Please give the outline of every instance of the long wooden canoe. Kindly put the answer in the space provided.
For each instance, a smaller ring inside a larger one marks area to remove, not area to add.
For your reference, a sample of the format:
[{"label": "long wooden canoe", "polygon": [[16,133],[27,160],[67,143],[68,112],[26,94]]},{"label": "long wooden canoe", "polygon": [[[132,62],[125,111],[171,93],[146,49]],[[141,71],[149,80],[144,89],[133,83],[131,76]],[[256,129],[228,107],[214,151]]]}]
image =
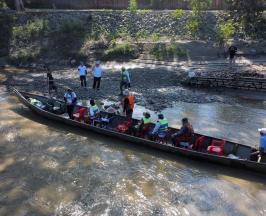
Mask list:
[{"label": "long wooden canoe", "polygon": [[[22,104],[23,104],[39,115],[45,118],[59,122],[76,127],[91,131],[108,136],[116,137],[126,141],[144,146],[150,147],[178,155],[184,156],[195,159],[228,166],[232,167],[246,170],[250,170],[262,173],[266,173],[266,164],[265,157],[263,162],[259,163],[250,160],[250,156],[251,152],[255,151],[255,148],[245,145],[228,141],[227,140],[224,149],[223,156],[216,155],[207,153],[207,151],[197,151],[184,148],[174,147],[168,141],[168,144],[161,144],[157,142],[118,132],[111,128],[102,128],[94,126],[66,118],[65,115],[56,114],[52,112],[46,110],[32,104],[28,99],[32,98],[36,99],[45,103],[47,101],[52,99],[42,96],[19,91],[14,88],[14,92]],[[209,146],[212,139],[220,140],[212,137],[206,136],[206,141],[205,145]],[[173,133],[179,130],[171,127],[170,130]],[[227,156],[232,154],[238,157],[238,159]],[[195,134],[195,138],[202,136],[201,134]],[[117,115],[116,117],[120,119],[125,118]],[[138,119],[133,121],[138,122]]]}]

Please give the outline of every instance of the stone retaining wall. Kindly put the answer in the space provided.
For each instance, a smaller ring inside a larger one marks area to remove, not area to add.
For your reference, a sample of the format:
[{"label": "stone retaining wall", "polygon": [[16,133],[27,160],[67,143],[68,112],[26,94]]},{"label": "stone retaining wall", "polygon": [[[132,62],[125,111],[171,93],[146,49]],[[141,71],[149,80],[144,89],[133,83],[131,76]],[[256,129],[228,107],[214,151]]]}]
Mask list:
[{"label": "stone retaining wall", "polygon": [[[48,20],[50,26],[52,30],[56,30],[61,25],[68,20],[77,20],[83,23],[89,29],[93,23],[93,30],[100,30],[103,32],[117,32],[126,31],[130,34],[135,34],[141,32],[145,32],[145,36],[150,36],[150,34],[155,33],[159,35],[180,37],[180,39],[188,39],[190,35],[187,33],[186,24],[190,15],[191,11],[184,11],[184,15],[179,19],[174,18],[171,14],[171,11],[147,11],[133,13],[128,11],[95,10],[79,11],[41,10],[32,10],[25,13],[16,13],[12,14],[15,20],[15,25],[24,25],[30,21],[34,21],[36,18],[41,19]],[[215,12],[205,12],[203,19],[203,24],[204,28],[201,29],[198,35],[200,39],[212,39],[215,37],[214,32],[215,27],[219,14]]]},{"label": "stone retaining wall", "polygon": [[266,79],[258,78],[214,78],[198,77],[194,77],[184,82],[183,84],[196,87],[203,87],[222,88],[227,88],[242,89],[253,90],[266,91]]}]

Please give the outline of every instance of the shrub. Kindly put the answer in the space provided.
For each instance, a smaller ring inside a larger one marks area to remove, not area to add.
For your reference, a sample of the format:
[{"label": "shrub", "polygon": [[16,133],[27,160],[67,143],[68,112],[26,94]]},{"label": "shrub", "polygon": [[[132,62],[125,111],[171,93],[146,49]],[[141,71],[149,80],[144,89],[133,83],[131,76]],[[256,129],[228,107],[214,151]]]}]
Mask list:
[{"label": "shrub", "polygon": [[151,54],[157,59],[164,60],[162,59],[167,59],[177,57],[185,57],[186,55],[186,50],[185,50],[181,48],[177,47],[177,45],[175,44],[168,46],[168,47],[163,44],[156,46],[152,51],[151,49]]},{"label": "shrub", "polygon": [[152,33],[151,38],[153,42],[155,42],[159,40],[159,38],[158,34],[154,33]]},{"label": "shrub", "polygon": [[126,38],[129,34],[127,26],[122,26],[124,27],[120,27],[117,32],[118,36],[118,37],[122,38]]},{"label": "shrub", "polygon": [[104,56],[105,59],[120,58],[135,58],[136,56],[136,52],[135,48],[129,43],[128,42],[120,44],[115,44],[114,46],[110,48],[105,51]]},{"label": "shrub", "polygon": [[132,12],[136,12],[137,10],[137,0],[129,0],[129,3],[128,10]]},{"label": "shrub", "polygon": [[217,37],[219,42],[222,43],[223,43],[230,39],[233,35],[235,31],[235,28],[232,20],[229,21],[225,22],[223,22],[219,23],[217,27]]},{"label": "shrub", "polygon": [[185,12],[181,9],[177,9],[175,10],[170,13],[171,17],[178,20],[179,19],[183,17],[184,13]]},{"label": "shrub", "polygon": [[138,41],[141,39],[147,39],[148,37],[148,32],[146,30],[142,29],[140,30],[134,34],[134,36],[137,42]]},{"label": "shrub", "polygon": [[4,9],[8,8],[6,2],[4,0],[0,0],[0,10],[1,8]]},{"label": "shrub", "polygon": [[265,37],[266,20],[265,11],[265,0],[241,0],[243,1],[237,0],[239,1],[233,0],[227,0],[227,5],[231,16],[237,24],[238,22],[241,30],[242,29],[246,35],[247,36],[251,36],[252,38],[256,38],[261,35]]},{"label": "shrub", "polygon": [[12,55],[9,59],[9,62],[12,64],[18,65],[21,64],[25,64],[23,65],[30,63],[34,61],[39,57],[40,53],[40,51],[38,50],[33,51],[27,50],[20,50],[17,55],[13,56]]},{"label": "shrub", "polygon": [[189,3],[191,8],[195,14],[199,15],[202,12],[200,11],[206,10],[211,6],[212,2],[212,0],[189,0]]},{"label": "shrub", "polygon": [[196,17],[193,16],[191,17],[190,18],[186,24],[185,29],[186,27],[186,30],[192,34],[193,35],[194,35],[198,32],[200,25],[200,20]]},{"label": "shrub", "polygon": [[13,27],[13,29],[12,34],[15,39],[21,38],[22,39],[33,39],[45,34],[49,31],[49,27],[48,20],[42,19],[38,19],[34,20],[29,22],[28,21],[26,25],[22,26],[17,26]]}]

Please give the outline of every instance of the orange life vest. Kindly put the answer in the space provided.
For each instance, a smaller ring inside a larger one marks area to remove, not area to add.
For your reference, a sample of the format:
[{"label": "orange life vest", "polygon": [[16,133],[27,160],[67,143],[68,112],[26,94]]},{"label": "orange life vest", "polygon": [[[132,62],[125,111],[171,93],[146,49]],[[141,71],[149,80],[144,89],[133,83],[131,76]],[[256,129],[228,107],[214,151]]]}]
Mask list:
[{"label": "orange life vest", "polygon": [[134,106],[134,100],[133,96],[130,95],[130,96],[125,97],[128,99],[129,103],[129,108],[133,110]]}]

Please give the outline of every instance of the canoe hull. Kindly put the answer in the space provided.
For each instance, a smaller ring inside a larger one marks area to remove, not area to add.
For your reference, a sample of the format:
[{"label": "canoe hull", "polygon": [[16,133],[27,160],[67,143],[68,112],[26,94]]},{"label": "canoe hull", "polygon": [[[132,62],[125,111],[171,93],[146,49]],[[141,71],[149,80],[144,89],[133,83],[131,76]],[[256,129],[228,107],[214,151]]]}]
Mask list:
[{"label": "canoe hull", "polygon": [[[203,161],[219,164],[246,170],[250,170],[262,173],[266,173],[266,163],[259,163],[247,160],[243,160],[233,159],[226,157],[222,156],[218,156],[200,152],[195,151],[171,146],[162,144],[136,137],[125,134],[122,134],[114,131],[101,128],[82,123],[59,116],[41,109],[33,105],[25,98],[21,92],[14,90],[14,92],[22,104],[23,104],[33,111],[35,113],[47,119],[55,121],[60,122],[67,125],[81,128],[90,131],[109,136],[118,138],[128,142],[138,144],[142,146],[149,147],[160,150],[177,155],[177,156],[183,156],[191,158],[198,160]],[[26,93],[28,95],[32,95],[27,93]]]}]

